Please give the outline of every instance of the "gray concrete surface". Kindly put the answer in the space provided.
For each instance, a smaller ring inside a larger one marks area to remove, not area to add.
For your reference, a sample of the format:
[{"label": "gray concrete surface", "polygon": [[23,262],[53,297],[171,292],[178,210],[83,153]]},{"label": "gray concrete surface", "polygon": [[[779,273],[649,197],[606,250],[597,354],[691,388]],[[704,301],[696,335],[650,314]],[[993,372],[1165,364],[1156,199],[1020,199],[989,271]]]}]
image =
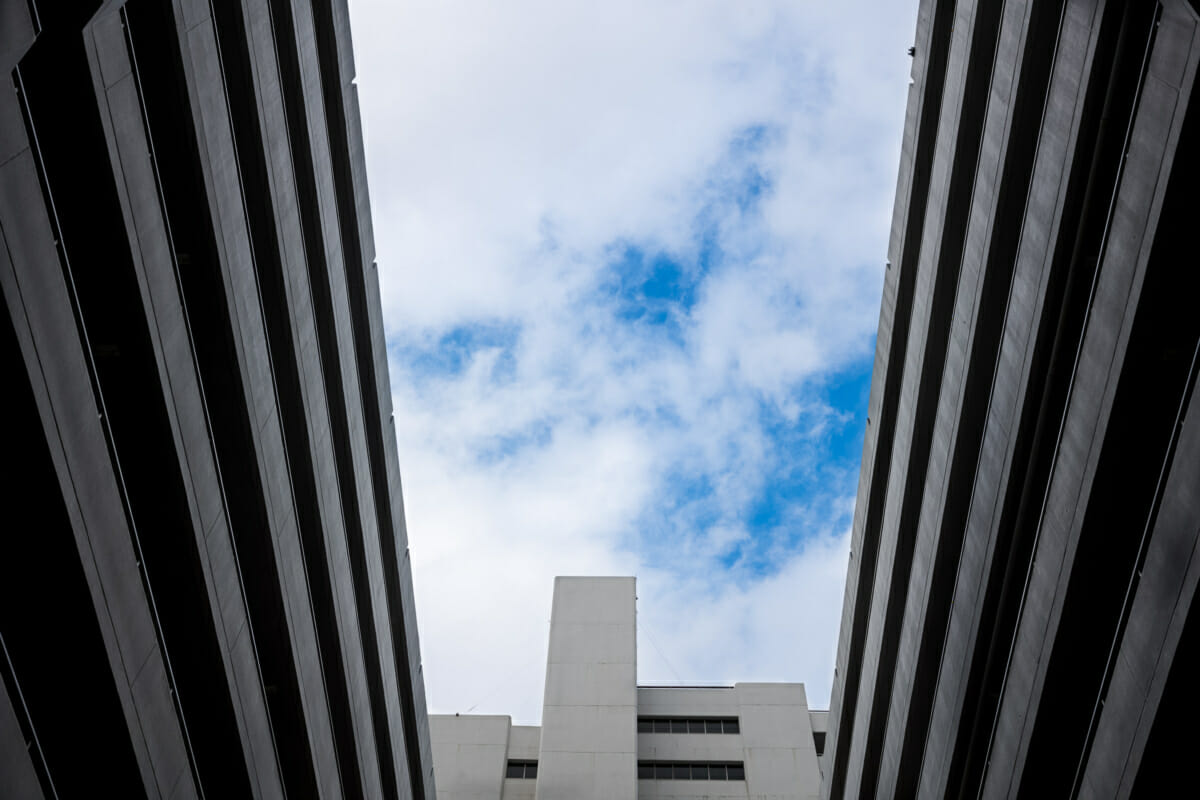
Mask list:
[{"label": "gray concrete surface", "polygon": [[[0,62],[14,79],[23,72],[36,97],[8,92],[0,102],[0,223],[3,305],[35,403],[25,426],[42,431],[58,486],[38,485],[65,514],[78,552],[63,554],[62,574],[78,569],[88,602],[62,612],[96,637],[111,674],[113,707],[80,729],[112,731],[113,770],[133,768],[149,797],[228,796],[209,779],[242,773],[252,796],[434,797],[432,761],[396,452],[346,3],[341,0],[299,0],[283,5],[255,0],[215,8],[202,0],[98,3],[93,11],[5,0],[0,3]],[[28,671],[37,654],[21,650],[3,671],[6,697],[31,699],[8,704],[21,736],[5,738],[0,773],[28,778],[30,764],[42,793],[75,785],[59,722],[68,711]],[[145,542],[162,559],[160,517],[144,505],[145,452],[164,452],[162,505],[173,514],[179,569],[196,583],[178,586],[147,565]],[[116,359],[125,358],[156,431],[153,449],[123,428]],[[132,334],[89,327],[105,288],[70,280],[98,268],[131,290],[117,299]],[[70,161],[52,104],[58,94],[76,105],[72,136],[99,154],[73,179],[56,165]],[[111,217],[102,264],[81,240],[90,222],[73,209],[82,194]],[[39,730],[46,748],[10,752],[10,744]],[[171,219],[171,205],[182,192],[191,204],[187,220]],[[168,141],[154,139],[163,119],[178,133]],[[216,766],[212,755],[228,745],[234,758]],[[245,62],[245,80],[229,82]]]},{"label": "gray concrete surface", "polygon": [[[1196,374],[1187,364],[1200,336],[1198,325],[1162,321],[1184,311],[1164,285],[1191,286],[1166,252],[1177,247],[1195,159],[1190,106],[1197,60],[1195,8],[1183,1],[1146,5],[1067,0],[1060,4],[922,2],[881,322],[823,770],[823,797],[1060,796],[1110,797],[1135,795],[1142,763],[1175,764],[1147,748],[1168,746],[1151,734],[1161,705],[1171,675],[1171,659],[1188,650],[1195,594],[1188,562],[1200,529],[1192,491],[1181,489],[1194,467],[1184,414]],[[1112,482],[1120,472],[1135,474],[1122,515],[1145,515],[1108,525],[1096,509],[1113,507]],[[930,315],[942,269],[955,269],[953,303]],[[945,92],[927,73],[940,46],[948,46]],[[1137,412],[1152,406],[1172,415],[1180,407],[1177,429]],[[953,36],[931,36],[940,14],[953,7]],[[955,148],[978,148],[969,169],[951,169]],[[914,216],[921,176],[929,176],[929,208]],[[983,114],[980,137],[964,129],[970,105]],[[988,74],[987,93],[970,91],[962,76]],[[936,99],[942,123],[935,129],[918,124]],[[979,20],[999,14],[994,44]],[[1163,372],[1146,371],[1146,357],[1158,358]],[[1169,214],[1174,228],[1160,229],[1159,214]],[[914,287],[910,310],[904,303],[906,282]]]},{"label": "gray concrete surface", "polygon": [[[507,717],[443,715],[431,716],[438,792],[457,800],[526,800],[548,798],[747,798],[755,800],[811,800],[819,795],[820,775],[813,730],[826,731],[828,711],[809,711],[803,684],[740,683],[729,687],[637,687],[636,680],[635,579],[559,577],[555,584],[542,726],[511,726]],[[737,764],[745,769],[745,779],[719,780],[638,779],[637,764]],[[638,719],[737,721],[738,732],[638,732]],[[508,760],[538,761],[537,778],[500,778]]]}]

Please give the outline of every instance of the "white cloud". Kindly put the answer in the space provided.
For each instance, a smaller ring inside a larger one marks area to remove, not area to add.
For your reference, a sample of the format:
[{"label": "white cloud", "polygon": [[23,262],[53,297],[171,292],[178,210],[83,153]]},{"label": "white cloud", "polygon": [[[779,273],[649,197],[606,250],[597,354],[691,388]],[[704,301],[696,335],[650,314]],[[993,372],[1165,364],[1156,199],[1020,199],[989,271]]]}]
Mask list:
[{"label": "white cloud", "polygon": [[[559,574],[638,574],[642,617],[673,667],[641,643],[642,678],[695,680],[802,679],[815,707],[827,701],[840,611],[854,470],[826,462],[830,430],[862,423],[863,410],[830,409],[820,389],[833,373],[869,365],[908,80],[914,4],[808,3],[779,0],[614,0],[606,3],[352,0],[352,16],[399,441],[430,707],[436,711],[488,711],[536,722],[540,706],[552,578]],[[623,245],[670,257],[692,285],[694,304],[668,306],[669,326],[627,320],[611,285],[613,258]],[[800,499],[789,496],[768,531],[745,517],[766,486],[801,475],[809,488]],[[457,348],[461,369],[431,369],[419,359]],[[745,547],[770,560],[769,570],[734,557]]]}]

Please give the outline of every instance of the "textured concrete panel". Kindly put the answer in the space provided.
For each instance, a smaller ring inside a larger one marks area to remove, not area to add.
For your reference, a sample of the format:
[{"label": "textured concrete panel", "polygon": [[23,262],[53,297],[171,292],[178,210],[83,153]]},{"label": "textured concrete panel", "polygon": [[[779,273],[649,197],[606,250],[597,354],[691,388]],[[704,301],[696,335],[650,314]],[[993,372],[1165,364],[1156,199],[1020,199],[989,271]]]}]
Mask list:
[{"label": "textured concrete panel", "polygon": [[478,715],[470,716],[433,715],[429,719],[434,762],[440,797],[446,800],[499,800],[503,788],[510,724],[510,717]]},{"label": "textured concrete panel", "polygon": [[[636,666],[635,583],[633,578],[558,578],[555,582],[539,762],[537,796],[540,800],[637,797],[636,765],[636,732],[637,696],[634,670],[600,668],[609,665]],[[597,683],[586,687],[576,679],[590,670]]]}]

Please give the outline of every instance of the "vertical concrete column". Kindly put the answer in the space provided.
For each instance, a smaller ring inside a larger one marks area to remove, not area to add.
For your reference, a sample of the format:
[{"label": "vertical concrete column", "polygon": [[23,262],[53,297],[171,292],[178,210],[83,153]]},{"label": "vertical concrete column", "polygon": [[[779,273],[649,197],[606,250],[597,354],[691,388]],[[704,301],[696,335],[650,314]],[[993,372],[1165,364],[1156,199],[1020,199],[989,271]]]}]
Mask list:
[{"label": "vertical concrete column", "polygon": [[745,754],[747,789],[750,798],[769,798],[781,800],[817,800],[821,780],[804,684],[775,684],[739,683],[735,685],[742,742]]},{"label": "vertical concrete column", "polygon": [[635,800],[637,791],[636,772],[636,665],[635,578],[598,578],[558,577],[555,583],[543,711],[536,800]]}]

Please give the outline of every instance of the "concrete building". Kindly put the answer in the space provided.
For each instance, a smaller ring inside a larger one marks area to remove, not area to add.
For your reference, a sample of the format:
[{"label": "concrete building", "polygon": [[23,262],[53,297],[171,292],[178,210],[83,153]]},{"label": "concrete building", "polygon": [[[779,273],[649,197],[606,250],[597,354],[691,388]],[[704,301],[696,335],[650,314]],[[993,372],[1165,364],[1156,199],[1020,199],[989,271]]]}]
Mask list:
[{"label": "concrete building", "polygon": [[736,798],[787,800],[818,797],[820,781],[818,758],[824,739],[826,711],[809,711],[803,684],[739,684],[729,687],[639,687],[636,682],[636,603],[634,578],[560,577],[555,582],[541,727],[512,725],[508,716],[434,715],[430,717],[434,768],[441,800],[623,800],[659,798]]},{"label": "concrete building", "polygon": [[1195,240],[1200,179],[1200,107],[1195,92],[1200,36],[1196,2],[1089,0],[921,0],[910,90],[824,761],[823,798],[1194,797],[1200,664],[1200,396],[1195,391],[1200,352],[1200,273]]},{"label": "concrete building", "polygon": [[0,797],[241,798],[433,798],[431,759],[345,0],[79,0],[0,0],[0,352],[5,414],[0,560]]}]

